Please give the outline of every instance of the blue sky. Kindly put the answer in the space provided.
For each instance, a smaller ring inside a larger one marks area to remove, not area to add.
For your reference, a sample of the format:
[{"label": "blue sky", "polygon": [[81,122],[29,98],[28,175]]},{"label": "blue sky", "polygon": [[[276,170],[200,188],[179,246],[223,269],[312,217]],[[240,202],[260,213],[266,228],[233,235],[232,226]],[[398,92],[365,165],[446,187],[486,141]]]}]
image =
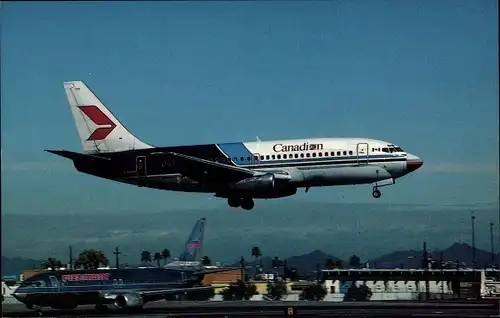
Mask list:
[{"label": "blue sky", "polygon": [[[426,162],[421,169],[384,190],[380,203],[457,204],[498,203],[498,1],[428,1],[196,2],[49,2],[45,3],[9,2],[2,4],[1,72],[2,138],[2,205],[4,213],[30,213],[106,211],[224,207],[226,203],[203,194],[170,193],[133,187],[82,175],[74,171],[71,163],[42,151],[46,149],[67,149],[80,151],[80,144],[61,83],[65,80],[84,80],[131,131],[146,142],[158,145],[190,144],[262,139],[350,136],[388,140],[421,157]],[[373,202],[370,186],[317,189],[285,200],[337,202]],[[259,200],[255,212],[266,203]]]}]

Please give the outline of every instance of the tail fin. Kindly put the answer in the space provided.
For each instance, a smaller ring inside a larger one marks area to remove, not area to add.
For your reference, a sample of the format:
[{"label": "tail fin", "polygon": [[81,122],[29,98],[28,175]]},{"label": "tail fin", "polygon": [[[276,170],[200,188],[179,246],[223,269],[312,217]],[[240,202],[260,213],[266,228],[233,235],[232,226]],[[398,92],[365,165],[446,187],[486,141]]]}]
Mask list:
[{"label": "tail fin", "polygon": [[85,153],[92,154],[92,153],[111,152],[139,149],[151,148],[153,147],[142,142],[129,132],[95,95],[82,81],[69,81],[63,83],[65,91]]},{"label": "tail fin", "polygon": [[198,219],[191,232],[186,243],[184,252],[180,255],[179,259],[182,261],[199,261],[202,257],[203,241],[204,233],[204,229],[206,221],[206,217]]}]

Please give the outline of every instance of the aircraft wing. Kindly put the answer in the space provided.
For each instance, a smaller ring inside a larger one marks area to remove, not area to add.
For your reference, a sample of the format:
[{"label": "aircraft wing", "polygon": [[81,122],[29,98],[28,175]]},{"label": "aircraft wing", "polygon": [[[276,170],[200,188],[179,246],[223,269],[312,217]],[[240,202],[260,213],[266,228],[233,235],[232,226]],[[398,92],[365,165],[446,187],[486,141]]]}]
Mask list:
[{"label": "aircraft wing", "polygon": [[254,176],[254,172],[251,170],[239,167],[232,166],[217,162],[214,162],[199,158],[172,152],[170,152],[165,155],[172,157],[176,168],[179,168],[180,173],[194,180],[205,183],[235,182],[249,177]]},{"label": "aircraft wing", "polygon": [[213,290],[215,288],[212,286],[200,286],[196,287],[176,288],[167,289],[145,290],[141,290],[124,292],[120,292],[116,290],[112,292],[104,294],[103,298],[108,301],[114,301],[118,296],[124,294],[122,293],[131,294],[136,297],[140,297],[147,301],[153,301],[158,300],[163,298],[167,295],[180,294],[192,292]]},{"label": "aircraft wing", "polygon": [[186,293],[199,291],[212,290],[215,288],[211,286],[200,286],[198,287],[178,288],[168,289],[158,290],[138,291],[139,295],[144,296],[149,296],[162,295],[173,294]]}]

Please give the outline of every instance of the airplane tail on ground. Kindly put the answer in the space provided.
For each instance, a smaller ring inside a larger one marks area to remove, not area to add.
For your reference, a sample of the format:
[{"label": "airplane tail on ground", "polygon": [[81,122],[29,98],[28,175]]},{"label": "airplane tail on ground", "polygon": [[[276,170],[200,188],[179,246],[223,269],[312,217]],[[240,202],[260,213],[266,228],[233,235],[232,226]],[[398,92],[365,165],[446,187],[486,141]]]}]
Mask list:
[{"label": "airplane tail on ground", "polygon": [[69,81],[63,83],[65,91],[85,153],[90,154],[94,154],[104,152],[113,152],[139,149],[152,148],[153,147],[141,141],[131,134],[82,81]]},{"label": "airplane tail on ground", "polygon": [[184,252],[180,255],[179,260],[184,261],[199,261],[203,257],[202,253],[203,245],[204,229],[206,221],[206,218],[200,218],[196,223],[192,230],[192,231],[186,243]]}]

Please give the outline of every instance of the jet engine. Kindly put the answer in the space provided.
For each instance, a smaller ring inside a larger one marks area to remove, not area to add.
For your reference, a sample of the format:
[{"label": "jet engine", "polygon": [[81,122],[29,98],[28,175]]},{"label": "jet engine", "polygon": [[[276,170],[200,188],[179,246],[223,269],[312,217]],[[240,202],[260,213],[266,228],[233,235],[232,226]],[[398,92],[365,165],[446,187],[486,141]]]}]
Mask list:
[{"label": "jet engine", "polygon": [[118,308],[122,309],[123,308],[142,308],[144,304],[143,298],[140,296],[136,294],[121,294],[116,297],[114,301],[114,305]]},{"label": "jet engine", "polygon": [[293,195],[295,194],[297,190],[296,186],[290,184],[290,180],[277,178],[273,173],[268,173],[263,175],[250,177],[234,183],[230,184],[228,191],[220,192],[216,194],[216,196],[225,197],[230,197],[236,194],[243,197],[260,198],[266,199],[271,198],[278,198]]},{"label": "jet engine", "polygon": [[257,192],[273,190],[275,187],[275,177],[273,173],[269,173],[264,175],[251,177],[242,180],[230,185],[231,190],[242,191],[248,191],[253,192],[253,191]]}]

